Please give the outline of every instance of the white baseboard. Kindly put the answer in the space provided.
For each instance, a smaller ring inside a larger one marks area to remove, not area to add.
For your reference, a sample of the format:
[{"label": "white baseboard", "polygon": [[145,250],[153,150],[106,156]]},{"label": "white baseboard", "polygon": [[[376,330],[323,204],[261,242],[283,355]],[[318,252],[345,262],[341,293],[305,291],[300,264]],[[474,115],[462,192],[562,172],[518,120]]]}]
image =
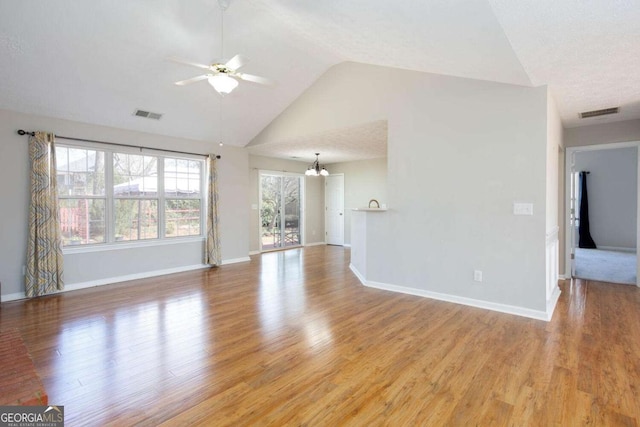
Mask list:
[{"label": "white baseboard", "polygon": [[64,292],[82,289],[116,283],[127,281],[147,278],[171,274],[195,270],[210,268],[211,266],[204,264],[195,265],[145,272],[102,279],[65,285],[65,289],[59,292]]},{"label": "white baseboard", "polygon": [[627,252],[634,253],[636,252],[636,248],[615,247],[607,246],[598,246],[598,248],[597,249],[614,251]]},{"label": "white baseboard", "polygon": [[547,306],[546,313],[548,317],[547,321],[550,321],[553,314],[561,293],[560,289],[557,285],[554,289],[553,293],[550,298],[547,302]]},{"label": "white baseboard", "polygon": [[[256,251],[250,251],[249,253],[250,257],[252,255],[258,255],[263,253],[279,251],[280,250],[285,250],[289,248],[284,247],[286,248],[278,248],[269,250],[261,251],[260,250]],[[313,246],[326,245],[326,243],[324,242],[314,242],[312,243],[304,244],[303,247],[309,247]],[[299,246],[294,247],[299,249]]]},{"label": "white baseboard", "polygon": [[251,261],[250,257],[248,256],[246,257],[236,258],[232,259],[222,260],[222,264],[220,265],[226,265],[238,263],[247,262]]},{"label": "white baseboard", "polygon": [[[546,312],[515,306],[463,297],[402,286],[394,285],[366,280],[354,266],[350,264],[350,268],[364,286],[395,292],[407,294],[448,302],[510,314],[539,320],[550,321],[553,312]],[[553,308],[559,296],[559,288],[558,293],[553,304]]]},{"label": "white baseboard", "polygon": [[327,244],[323,241],[324,242],[315,242],[306,244],[303,246],[307,247],[314,246],[325,245]]},{"label": "white baseboard", "polygon": [[350,269],[356,276],[363,285],[365,284],[366,280],[353,264],[350,263],[349,266]]},{"label": "white baseboard", "polygon": [[3,294],[0,298],[2,303],[6,302],[19,300],[27,298],[24,292],[17,292],[19,293],[15,293],[4,295]]},{"label": "white baseboard", "polygon": [[[110,284],[165,275],[201,269],[211,268],[211,265],[201,264],[195,265],[138,273],[101,279],[70,284],[66,284],[64,289],[55,293],[60,293],[93,287],[101,286]],[[25,292],[19,292],[2,296],[2,302],[20,300],[26,298]],[[250,261],[249,257],[223,260],[221,265],[226,265],[236,263]]]},{"label": "white baseboard", "polygon": [[344,244],[343,247],[347,248],[351,248],[351,244]]}]

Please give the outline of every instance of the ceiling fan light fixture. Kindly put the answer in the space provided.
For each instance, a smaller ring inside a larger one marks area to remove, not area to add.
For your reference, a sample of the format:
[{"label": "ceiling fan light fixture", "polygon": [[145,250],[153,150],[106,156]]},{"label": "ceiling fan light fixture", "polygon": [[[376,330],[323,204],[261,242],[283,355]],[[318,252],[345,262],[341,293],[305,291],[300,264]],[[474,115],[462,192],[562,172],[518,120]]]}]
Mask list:
[{"label": "ceiling fan light fixture", "polygon": [[238,81],[234,79],[226,74],[222,73],[208,77],[208,82],[216,91],[222,95],[228,94],[232,92],[238,85]]}]

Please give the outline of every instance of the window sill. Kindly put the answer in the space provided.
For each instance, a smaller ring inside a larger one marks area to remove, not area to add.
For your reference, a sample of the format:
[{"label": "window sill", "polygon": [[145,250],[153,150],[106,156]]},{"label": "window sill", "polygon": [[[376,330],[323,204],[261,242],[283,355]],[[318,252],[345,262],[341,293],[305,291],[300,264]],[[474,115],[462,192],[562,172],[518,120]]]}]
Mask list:
[{"label": "window sill", "polygon": [[205,240],[205,237],[201,236],[194,236],[192,237],[170,238],[161,240],[155,239],[131,242],[123,242],[100,244],[69,246],[63,248],[63,254],[68,255],[84,253],[102,252],[126,249],[132,249],[144,247],[155,247],[196,242]]}]

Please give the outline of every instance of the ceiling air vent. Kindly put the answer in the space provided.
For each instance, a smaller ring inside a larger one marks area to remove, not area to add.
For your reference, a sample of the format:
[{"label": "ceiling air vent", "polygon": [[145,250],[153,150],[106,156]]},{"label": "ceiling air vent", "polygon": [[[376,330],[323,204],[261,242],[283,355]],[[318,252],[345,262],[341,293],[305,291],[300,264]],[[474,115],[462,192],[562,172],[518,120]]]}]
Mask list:
[{"label": "ceiling air vent", "polygon": [[137,109],[134,113],[135,116],[140,117],[158,120],[163,116],[159,113],[155,113]]},{"label": "ceiling air vent", "polygon": [[580,118],[588,118],[606,115],[613,114],[617,114],[619,111],[619,107],[612,107],[614,108],[610,108],[585,112],[580,113]]}]

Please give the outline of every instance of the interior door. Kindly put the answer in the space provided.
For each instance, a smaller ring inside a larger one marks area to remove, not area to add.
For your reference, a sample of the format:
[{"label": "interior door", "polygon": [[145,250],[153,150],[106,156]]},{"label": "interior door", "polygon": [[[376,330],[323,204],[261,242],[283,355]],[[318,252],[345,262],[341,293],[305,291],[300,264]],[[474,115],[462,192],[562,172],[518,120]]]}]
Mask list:
[{"label": "interior door", "polygon": [[340,174],[325,176],[325,229],[326,233],[325,242],[331,245],[344,245],[344,175]]}]

